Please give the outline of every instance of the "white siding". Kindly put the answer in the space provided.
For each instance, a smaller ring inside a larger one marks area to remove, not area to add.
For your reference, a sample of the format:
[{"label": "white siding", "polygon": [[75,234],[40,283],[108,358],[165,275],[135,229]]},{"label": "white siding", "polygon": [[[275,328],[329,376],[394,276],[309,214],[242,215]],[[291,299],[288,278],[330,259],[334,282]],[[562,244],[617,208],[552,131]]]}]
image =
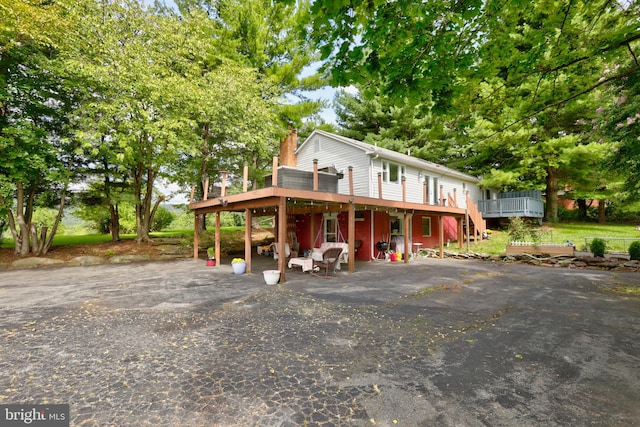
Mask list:
[{"label": "white siding", "polygon": [[344,173],[344,178],[339,181],[339,193],[344,194],[348,194],[349,190],[349,180],[348,169],[350,165],[353,169],[353,174],[354,194],[360,196],[369,196],[369,164],[370,158],[363,150],[321,135],[315,135],[313,139],[303,146],[301,150],[297,152],[297,163],[299,169],[313,171],[313,160],[318,159],[318,168],[333,167],[339,172]]},{"label": "white siding", "polygon": [[[344,178],[339,181],[339,193],[348,195],[349,187],[349,167],[353,167],[353,182],[355,195],[369,197],[378,198],[378,174],[383,172],[383,160],[404,167],[406,190],[406,201],[414,203],[423,203],[424,181],[428,178],[429,188],[427,204],[436,204],[440,194],[440,185],[443,185],[444,204],[448,205],[448,192],[452,195],[455,187],[458,208],[466,208],[466,202],[465,192],[469,190],[469,195],[474,202],[482,198],[482,192],[475,182],[464,180],[463,175],[452,170],[453,176],[442,170],[440,166],[431,164],[422,169],[418,167],[418,160],[410,158],[411,167],[404,164],[398,159],[390,160],[378,155],[371,156],[361,147],[332,137],[328,134],[317,133],[297,151],[297,159],[298,169],[313,171],[313,160],[318,159],[318,168],[333,167],[344,174]],[[402,182],[395,183],[382,181],[382,195],[384,199],[402,201]],[[438,182],[438,186],[434,188],[434,177]]]}]

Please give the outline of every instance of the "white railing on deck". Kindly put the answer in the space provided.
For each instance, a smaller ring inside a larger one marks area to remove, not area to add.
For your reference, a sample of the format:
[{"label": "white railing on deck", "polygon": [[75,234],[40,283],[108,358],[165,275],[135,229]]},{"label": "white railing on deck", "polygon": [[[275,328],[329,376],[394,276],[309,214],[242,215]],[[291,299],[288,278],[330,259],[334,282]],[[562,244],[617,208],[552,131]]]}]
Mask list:
[{"label": "white railing on deck", "polygon": [[506,218],[514,216],[534,217],[541,218],[544,216],[544,205],[542,201],[526,197],[520,198],[512,198],[492,200],[484,200],[478,201],[478,207],[485,218],[492,217],[504,217]]}]

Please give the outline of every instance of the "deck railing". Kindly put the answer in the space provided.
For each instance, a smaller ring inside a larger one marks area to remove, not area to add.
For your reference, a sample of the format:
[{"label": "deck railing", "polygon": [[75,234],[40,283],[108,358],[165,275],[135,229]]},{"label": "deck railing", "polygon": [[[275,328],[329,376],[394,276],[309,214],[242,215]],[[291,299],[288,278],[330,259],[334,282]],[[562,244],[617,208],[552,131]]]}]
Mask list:
[{"label": "deck railing", "polygon": [[478,207],[484,218],[506,218],[514,216],[540,218],[544,217],[544,206],[543,201],[527,197],[522,197],[518,198],[511,198],[492,200],[482,200],[478,201]]}]

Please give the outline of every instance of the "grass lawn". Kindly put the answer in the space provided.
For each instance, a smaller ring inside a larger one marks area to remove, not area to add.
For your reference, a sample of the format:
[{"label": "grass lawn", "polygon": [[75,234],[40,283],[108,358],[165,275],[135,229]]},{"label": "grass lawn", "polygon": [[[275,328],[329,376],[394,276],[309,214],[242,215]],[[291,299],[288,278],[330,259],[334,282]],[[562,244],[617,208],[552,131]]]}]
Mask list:
[{"label": "grass lawn", "polygon": [[[70,235],[64,235],[56,234],[53,240],[52,246],[84,245],[111,242],[111,234],[92,234]],[[158,232],[152,232],[150,236],[158,238],[160,237],[169,238],[184,238],[193,240],[193,229],[180,229]],[[14,246],[13,238],[8,238],[3,240],[2,244],[0,248],[13,248]],[[135,234],[121,234],[120,236],[121,240],[131,240],[135,239]]]},{"label": "grass lawn", "polygon": [[[577,250],[588,250],[588,244],[593,237],[605,238],[608,244],[607,251],[626,252],[631,241],[640,239],[640,231],[630,224],[608,224],[602,225],[591,223],[577,223],[558,223],[545,226],[541,242],[563,243],[569,240],[575,245]],[[474,252],[493,254],[503,254],[510,239],[506,230],[492,230],[489,239],[476,243],[471,243],[469,249]],[[111,241],[111,235],[88,234],[84,235],[56,235],[52,246],[80,245],[109,242]],[[162,238],[182,238],[188,241],[193,241],[193,229],[178,229],[151,233],[151,237]],[[244,227],[221,227],[221,241],[226,244],[243,238]],[[200,236],[201,247],[213,245],[213,234],[210,229],[206,234]],[[13,239],[5,239],[0,247],[5,248],[13,248]],[[447,249],[457,251],[459,246],[454,241]],[[135,235],[121,235],[122,239],[134,239]],[[464,252],[467,247],[463,247]]]},{"label": "grass lawn", "polygon": [[[594,237],[603,238],[607,243],[607,251],[626,252],[629,245],[633,240],[640,240],[640,231],[636,230],[634,225],[628,224],[611,224],[577,223],[560,223],[543,225],[541,242],[558,243],[563,243],[568,240],[574,244],[577,250],[588,250],[588,245]],[[510,239],[506,230],[492,230],[490,238],[477,244],[471,243],[469,249],[474,252],[494,254],[503,254]],[[453,245],[450,249],[457,250],[457,244]]]}]

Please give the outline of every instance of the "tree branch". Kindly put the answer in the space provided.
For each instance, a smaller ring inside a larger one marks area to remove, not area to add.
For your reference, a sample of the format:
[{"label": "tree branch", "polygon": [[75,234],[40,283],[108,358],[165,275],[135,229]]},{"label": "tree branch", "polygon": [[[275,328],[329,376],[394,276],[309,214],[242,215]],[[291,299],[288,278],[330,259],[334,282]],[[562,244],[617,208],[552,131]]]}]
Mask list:
[{"label": "tree branch", "polygon": [[548,109],[556,107],[577,98],[590,92],[603,85],[612,81],[618,80],[640,70],[640,65],[629,69],[623,73],[611,77],[607,79],[602,79],[595,84],[575,94],[556,102],[544,106],[535,111],[520,118],[507,125],[484,138],[479,141],[480,142],[487,140],[504,131],[523,121],[531,118]]}]

